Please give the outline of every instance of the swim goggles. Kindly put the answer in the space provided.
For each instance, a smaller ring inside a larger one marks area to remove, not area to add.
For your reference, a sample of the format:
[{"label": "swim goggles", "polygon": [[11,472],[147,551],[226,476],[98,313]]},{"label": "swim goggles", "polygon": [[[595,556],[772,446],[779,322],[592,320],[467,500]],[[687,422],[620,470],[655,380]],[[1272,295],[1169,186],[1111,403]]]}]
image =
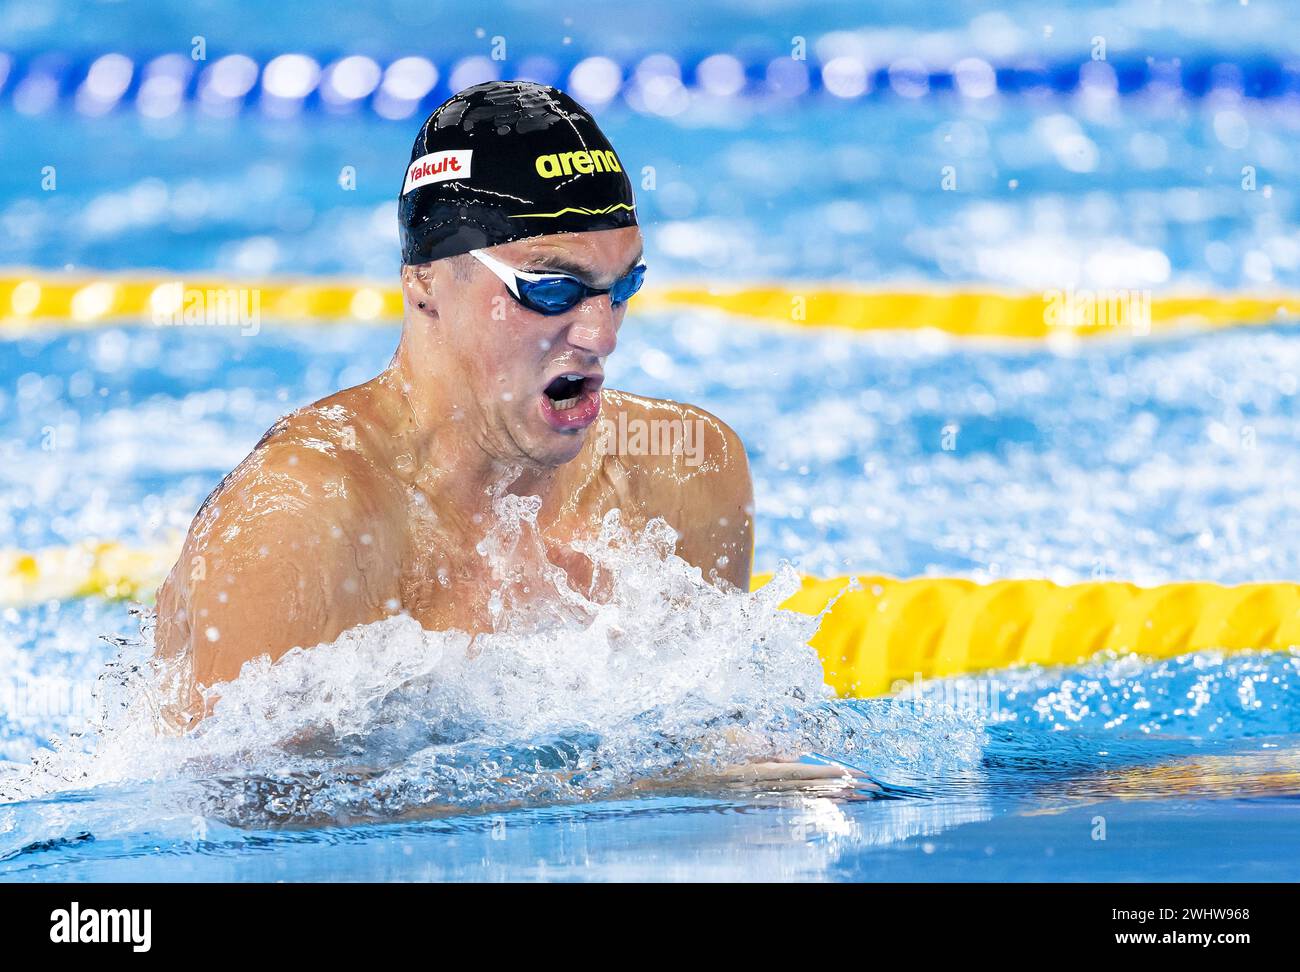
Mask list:
[{"label": "swim goggles", "polygon": [[624,304],[641,289],[646,268],[645,264],[639,264],[618,280],[609,288],[603,289],[592,288],[576,277],[562,273],[541,273],[518,270],[495,259],[482,250],[469,250],[470,254],[499,278],[518,302],[530,310],[549,316],[565,313],[590,297],[609,294],[612,306],[616,308]]}]

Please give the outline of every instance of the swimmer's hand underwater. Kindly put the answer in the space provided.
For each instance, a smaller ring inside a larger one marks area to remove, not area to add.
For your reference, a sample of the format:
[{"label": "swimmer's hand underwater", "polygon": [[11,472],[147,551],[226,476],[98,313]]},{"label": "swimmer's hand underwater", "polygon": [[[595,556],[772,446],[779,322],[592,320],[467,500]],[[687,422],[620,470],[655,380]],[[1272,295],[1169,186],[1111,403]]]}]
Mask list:
[{"label": "swimmer's hand underwater", "polygon": [[752,549],[752,488],[744,449],[733,430],[699,408],[605,389],[604,368],[645,270],[631,184],[616,154],[585,109],[556,89],[519,82],[491,82],[462,91],[430,115],[416,140],[399,199],[404,320],[397,353],[381,375],[283,418],[205,501],[194,520],[179,560],[158,593],[157,654],[191,689],[179,722],[190,725],[203,715],[200,688],[234,680],[247,660],[332,641],[349,628],[405,611],[429,630],[489,631],[488,598],[502,586],[477,548],[494,525],[493,492],[540,497],[536,546],[512,552],[525,579],[561,567],[573,588],[591,595],[593,566],[572,544],[598,535],[603,515],[616,508],[630,530],[663,517],[679,534],[677,553],[715,583],[748,590]]}]

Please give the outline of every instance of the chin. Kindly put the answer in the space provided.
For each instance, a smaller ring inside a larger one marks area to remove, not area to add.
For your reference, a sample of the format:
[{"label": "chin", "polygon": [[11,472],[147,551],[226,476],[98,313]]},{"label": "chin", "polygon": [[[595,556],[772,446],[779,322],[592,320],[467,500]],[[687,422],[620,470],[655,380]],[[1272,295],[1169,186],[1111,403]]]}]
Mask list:
[{"label": "chin", "polygon": [[598,420],[602,405],[600,377],[593,379],[559,380],[552,385],[563,385],[563,389],[556,392],[549,390],[538,395],[527,428],[536,430],[533,443],[537,448],[533,458],[547,465],[560,465],[573,460],[581,452],[589,430]]},{"label": "chin", "polygon": [[572,461],[583,451],[588,432],[586,428],[560,431],[551,428],[534,414],[515,415],[505,426],[513,430],[511,437],[516,455],[528,463],[543,468],[554,468]]},{"label": "chin", "polygon": [[536,442],[536,448],[532,454],[536,461],[546,466],[559,466],[574,460],[581,452],[586,440],[586,428],[567,432],[557,432],[548,430],[541,441]]}]

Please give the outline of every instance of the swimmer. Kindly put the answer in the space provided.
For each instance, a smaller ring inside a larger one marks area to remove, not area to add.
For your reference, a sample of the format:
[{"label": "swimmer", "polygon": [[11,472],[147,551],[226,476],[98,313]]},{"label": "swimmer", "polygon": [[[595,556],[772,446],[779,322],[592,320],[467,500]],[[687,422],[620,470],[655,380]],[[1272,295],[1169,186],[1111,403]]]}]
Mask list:
[{"label": "swimmer", "polygon": [[[235,679],[246,661],[335,640],[344,630],[405,611],[428,630],[490,631],[489,597],[499,583],[477,548],[493,524],[493,490],[541,498],[537,524],[547,564],[564,569],[573,588],[591,593],[593,566],[571,543],[596,536],[605,513],[616,508],[632,530],[660,516],[679,533],[677,553],[716,585],[748,590],[752,555],[752,487],[745,450],[735,432],[701,408],[605,388],[605,366],[645,272],[632,187],[622,161],[585,109],[557,89],[521,82],[490,82],[463,90],[432,112],[416,139],[399,197],[404,321],[397,352],[381,375],[282,418],[197,511],[178,562],[158,592],[158,658],[179,661],[192,701],[201,689]],[[191,703],[183,725],[199,718]]]}]

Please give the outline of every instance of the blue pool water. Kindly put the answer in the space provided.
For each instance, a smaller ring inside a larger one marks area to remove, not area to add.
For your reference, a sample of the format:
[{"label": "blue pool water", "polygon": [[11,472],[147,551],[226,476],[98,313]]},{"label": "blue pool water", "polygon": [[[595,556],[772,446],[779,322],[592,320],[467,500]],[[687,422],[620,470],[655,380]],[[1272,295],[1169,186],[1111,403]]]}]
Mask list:
[{"label": "blue pool water", "polygon": [[[421,823],[360,820],[347,827],[259,818],[223,826],[230,807],[203,794],[233,785],[224,771],[197,789],[184,771],[165,787],[114,779],[0,807],[0,872],[11,878],[444,878],[1203,879],[1294,879],[1292,808],[1300,784],[1298,656],[1278,653],[1224,658],[1211,653],[1159,664],[1117,659],[1077,670],[1000,673],[992,683],[927,687],[928,710],[909,700],[823,703],[837,732],[865,717],[873,728],[863,749],[832,733],[823,754],[864,770],[889,789],[887,796],[684,791],[681,795],[555,792],[517,809],[496,809],[500,794],[470,787],[456,813]],[[804,571],[1088,578],[1100,572],[1153,582],[1191,576],[1230,581],[1297,575],[1296,553],[1273,526],[1294,518],[1295,387],[1300,355],[1286,330],[1245,331],[1138,346],[1091,345],[1073,356],[838,335],[798,336],[683,317],[629,323],[611,368],[614,384],[692,400],[732,419],[751,448],[758,499],[759,570],[788,559]],[[383,327],[303,332],[269,327],[255,338],[134,328],[16,338],[5,379],[21,391],[8,414],[3,518],[24,548],[98,534],[149,544],[184,526],[203,494],[283,410],[382,366],[394,334]],[[0,725],[0,757],[17,764],[91,714],[90,687],[117,649],[98,635],[132,639],[137,627],[124,606],[89,600],[4,611],[0,638],[15,710]],[[40,451],[40,429],[53,422],[67,431],[67,450]],[[622,722],[611,736],[630,764],[643,757]],[[1278,368],[1269,384],[1251,381],[1262,356]],[[960,427],[956,452],[940,448],[941,426]],[[1257,429],[1253,450],[1243,450],[1235,428],[1246,422]],[[800,399],[793,391],[803,379],[822,381],[818,394]],[[555,715],[585,726],[591,713],[560,707]],[[506,735],[494,740],[508,748],[538,741]],[[946,712],[979,698],[980,712]]]},{"label": "blue pool water", "polygon": [[[619,655],[599,633],[505,641],[479,665],[458,661],[455,643],[388,628],[315,660],[321,672],[261,673],[196,742],[152,740],[134,707],[149,698],[130,669],[149,649],[126,605],[79,598],[0,611],[0,877],[9,880],[723,879],[890,880],[1297,880],[1295,806],[1300,790],[1300,654],[1211,652],[1158,663],[1106,658],[1069,670],[1023,670],[925,685],[922,697],[859,701],[819,699],[804,626],[762,599],[718,598],[631,554],[624,566],[690,595],[676,616],[630,586],[614,603],[637,651]],[[1300,578],[1300,548],[1286,529],[1300,513],[1300,344],[1288,326],[1056,347],[968,343],[937,335],[799,333],[686,312],[629,318],[608,369],[612,386],[698,403],[733,424],[751,451],[758,511],[757,570],[1002,577],[1251,580]],[[1251,104],[1226,96],[1192,105],[1179,100],[802,101],[796,110],[749,103],[662,119],[611,104],[606,125],[624,157],[654,169],[656,188],[640,194],[652,279],[973,282],[1015,287],[1294,288],[1300,276],[1294,185],[1300,139],[1290,104]],[[100,119],[0,113],[0,265],[227,274],[333,274],[388,281],[396,269],[393,195],[412,127],[371,117]],[[0,548],[37,549],[101,536],[140,546],[171,542],[211,488],[279,415],[382,369],[397,338],[392,326],[284,327],[268,319],[253,336],[222,328],[160,329],[145,323],[4,332],[0,345]],[[1021,47],[1059,52],[1103,29],[1169,51],[1233,45],[1269,29],[1280,7],[1255,3],[1217,18],[1113,12],[1099,29],[1083,5],[1006,5]],[[725,7],[696,26],[720,44],[890,22],[970,50],[1009,29],[960,4],[924,11],[802,4],[775,12],[774,27]],[[841,763],[865,775],[848,791],[674,782],[645,790],[672,768],[774,747]],[[330,26],[265,22],[265,49],[408,51],[376,15],[357,12]],[[155,51],[193,32],[176,10],[131,33],[94,4],[67,43]],[[673,45],[661,27],[578,21],[562,25],[578,45]],[[66,39],[41,5],[17,3],[4,13],[15,44],[38,50]],[[554,27],[519,7],[501,15],[559,51]],[[473,18],[459,14],[443,28],[458,55],[475,44]],[[40,192],[39,170],[57,165],[59,190]],[[958,192],[938,188],[943,166],[957,165]],[[1241,190],[1241,166],[1257,166],[1259,190]],[[357,189],[342,190],[336,175],[352,165]]]}]

